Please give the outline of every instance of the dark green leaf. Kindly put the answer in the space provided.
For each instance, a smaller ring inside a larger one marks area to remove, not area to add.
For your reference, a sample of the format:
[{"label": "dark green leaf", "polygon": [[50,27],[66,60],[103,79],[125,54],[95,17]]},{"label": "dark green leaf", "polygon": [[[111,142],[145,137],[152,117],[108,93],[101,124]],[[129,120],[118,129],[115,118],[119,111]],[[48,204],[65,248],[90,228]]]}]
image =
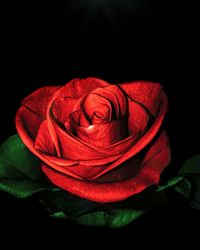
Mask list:
[{"label": "dark green leaf", "polygon": [[106,212],[102,211],[96,211],[98,212],[93,212],[86,214],[83,215],[78,217],[73,220],[75,223],[84,225],[93,226],[104,226],[108,225],[108,214]]},{"label": "dark green leaf", "polygon": [[192,187],[192,186],[191,182],[187,179],[186,178],[182,180],[175,188],[175,190],[181,194],[187,199],[189,199]]},{"label": "dark green leaf", "polygon": [[172,187],[176,185],[183,180],[183,177],[182,176],[178,176],[178,177],[172,179],[168,181],[165,185],[161,186],[158,187],[157,192],[160,192],[168,188]]},{"label": "dark green leaf", "polygon": [[41,193],[41,197],[40,200],[43,205],[49,209],[50,214],[54,214],[59,212],[62,211],[68,216],[72,217],[76,217],[81,215],[95,210],[99,208],[99,204],[73,195],[65,191],[61,190],[54,192],[47,191]]},{"label": "dark green leaf", "polygon": [[78,224],[86,225],[91,226],[107,226],[111,228],[118,228],[126,225],[130,223],[138,218],[146,212],[144,211],[131,210],[123,209],[117,209],[119,210],[107,211],[96,211],[81,215],[77,217],[73,218],[68,216],[63,212],[58,212],[51,215],[51,217],[61,219],[66,219]]},{"label": "dark green leaf", "polygon": [[136,210],[118,209],[114,209],[110,211],[98,211],[85,214],[73,219],[73,221],[79,224],[97,226],[107,226],[111,228],[116,228],[124,226],[130,223],[145,213],[146,212],[142,210],[138,211]]},{"label": "dark green leaf", "polygon": [[23,143],[18,135],[14,135],[9,138],[1,145],[0,150],[0,189],[7,192],[20,198],[24,198],[29,196],[37,192],[47,189],[53,189],[52,185],[48,184],[42,173],[40,169],[40,163],[39,159],[30,152]]},{"label": "dark green leaf", "polygon": [[52,219],[53,218],[60,219],[67,219],[67,217],[64,212],[60,211],[62,212],[58,212],[51,214]]},{"label": "dark green leaf", "polygon": [[112,228],[116,228],[124,226],[135,220],[145,213],[147,211],[143,210],[136,210],[120,209],[116,209],[118,210],[113,210],[113,212],[109,217],[108,225]]},{"label": "dark green leaf", "polygon": [[44,206],[48,208],[52,217],[55,218],[65,219],[75,223],[80,224],[98,226],[107,226],[113,228],[121,227],[126,225],[135,220],[145,213],[146,211],[150,210],[156,206],[161,206],[165,203],[163,199],[165,200],[165,194],[163,197],[163,192],[157,192],[152,188],[151,188],[139,194],[124,201],[119,202],[115,203],[103,204],[97,203],[87,200],[81,198],[68,193],[64,191],[50,192],[45,192],[41,193],[41,200]]},{"label": "dark green leaf", "polygon": [[189,176],[193,175],[200,174],[200,155],[194,155],[193,157],[185,161],[182,167],[179,172],[179,176]]},{"label": "dark green leaf", "polygon": [[180,193],[186,198],[190,200],[190,202],[191,206],[195,208],[200,209],[200,155],[195,155],[190,159],[186,160],[183,166],[179,172],[179,176],[185,177],[184,178],[175,188],[176,191]]}]

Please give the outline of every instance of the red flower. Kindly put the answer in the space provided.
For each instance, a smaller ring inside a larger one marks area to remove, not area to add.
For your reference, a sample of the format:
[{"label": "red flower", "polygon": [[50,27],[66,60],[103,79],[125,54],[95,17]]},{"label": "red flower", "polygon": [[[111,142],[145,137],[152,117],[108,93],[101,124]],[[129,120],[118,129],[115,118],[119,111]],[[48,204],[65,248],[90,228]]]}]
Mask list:
[{"label": "red flower", "polygon": [[21,139],[34,154],[42,160],[41,166],[43,171],[52,182],[59,187],[84,198],[99,202],[113,202],[121,200],[138,193],[149,186],[158,183],[160,174],[170,161],[170,151],[167,137],[165,132],[160,130],[167,108],[167,99],[159,83],[141,82],[135,82],[112,85],[102,80],[91,78],[86,79],[76,79],[61,87],[56,86],[46,87],[39,89],[24,99],[16,117],[16,126]]}]

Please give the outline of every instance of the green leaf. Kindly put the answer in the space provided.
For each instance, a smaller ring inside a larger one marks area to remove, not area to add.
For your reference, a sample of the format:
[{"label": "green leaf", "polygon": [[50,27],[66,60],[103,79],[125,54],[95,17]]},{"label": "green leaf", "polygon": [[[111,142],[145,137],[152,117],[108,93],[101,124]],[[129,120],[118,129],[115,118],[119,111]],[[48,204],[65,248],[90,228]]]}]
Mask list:
[{"label": "green leaf", "polygon": [[107,226],[111,228],[118,228],[126,225],[138,218],[146,212],[142,210],[138,211],[136,210],[118,209],[114,209],[110,211],[99,211],[88,213],[73,219],[73,221],[79,224],[91,226]]},{"label": "green leaf", "polygon": [[182,181],[175,187],[175,190],[181,194],[186,198],[190,200],[190,202],[191,206],[195,208],[200,209],[200,155],[194,155],[193,157],[185,161],[182,168],[181,168],[178,175],[184,177]]},{"label": "green leaf", "polygon": [[40,160],[29,151],[23,143],[18,135],[14,135],[7,139],[0,147],[0,190],[6,191],[10,194],[20,198],[24,198],[29,196],[37,192],[48,189],[52,189],[53,191],[53,186],[50,185],[44,177],[40,169]]},{"label": "green leaf", "polygon": [[108,214],[106,212],[102,211],[98,211],[96,212],[92,212],[81,216],[74,219],[73,222],[77,223],[78,224],[90,226],[104,226],[108,225]]},{"label": "green leaf", "polygon": [[87,214],[84,214],[75,218],[71,218],[67,216],[64,212],[59,212],[52,214],[52,218],[66,219],[77,224],[91,226],[107,226],[111,228],[118,228],[126,225],[138,218],[145,213],[144,211],[124,210],[116,210],[111,213],[104,211],[99,211],[91,212]]},{"label": "green leaf", "polygon": [[141,215],[145,214],[145,210],[135,210],[121,209],[117,209],[119,210],[114,210],[112,214],[109,217],[109,221],[108,223],[109,227],[114,228],[116,228],[124,226],[135,220],[141,216]]},{"label": "green leaf", "polygon": [[165,185],[161,186],[158,187],[157,192],[160,192],[168,188],[172,187],[176,185],[183,180],[183,177],[181,176],[177,176],[179,177],[176,177],[168,181]]},{"label": "green leaf", "polygon": [[95,210],[99,208],[99,204],[95,202],[90,201],[71,194],[63,190],[59,190],[59,191],[52,192],[50,191],[42,192],[40,196],[40,200],[43,205],[49,210],[50,214],[54,215],[59,212],[64,211],[65,215],[71,218],[76,217],[81,215]]},{"label": "green leaf", "polygon": [[191,192],[192,186],[191,182],[187,179],[186,178],[182,180],[179,184],[179,185],[176,186],[175,189],[178,193],[182,194],[186,199],[189,199],[190,198],[190,194]]},{"label": "green leaf", "polygon": [[73,195],[65,191],[49,192],[45,192],[41,193],[41,201],[44,206],[48,209],[50,213],[53,218],[65,219],[74,223],[91,226],[106,226],[111,228],[115,228],[124,226],[135,220],[145,213],[153,208],[158,205],[161,206],[164,204],[163,199],[165,200],[165,197],[162,192],[156,192],[154,188],[150,188],[135,196],[120,202],[104,204],[93,202]]},{"label": "green leaf", "polygon": [[52,218],[61,219],[66,219],[67,217],[64,212],[60,211],[62,212],[57,212],[52,214],[51,216]]},{"label": "green leaf", "polygon": [[182,167],[179,172],[179,176],[186,176],[197,175],[195,174],[199,175],[200,173],[200,155],[194,155],[193,157],[185,161]]}]

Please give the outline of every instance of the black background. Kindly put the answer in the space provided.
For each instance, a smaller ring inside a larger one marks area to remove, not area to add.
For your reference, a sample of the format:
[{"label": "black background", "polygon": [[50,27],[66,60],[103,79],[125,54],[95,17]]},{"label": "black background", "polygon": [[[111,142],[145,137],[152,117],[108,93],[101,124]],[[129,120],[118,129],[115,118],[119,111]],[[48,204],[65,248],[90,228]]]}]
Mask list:
[{"label": "black background", "polygon": [[[197,7],[188,2],[183,2],[147,0],[68,0],[50,2],[29,0],[25,2],[20,1],[12,2],[8,1],[2,9],[3,25],[1,37],[2,59],[0,122],[0,143],[16,132],[14,122],[15,114],[20,105],[20,100],[39,87],[46,85],[61,85],[76,77],[98,77],[113,83],[137,80],[159,81],[163,86],[168,96],[170,105],[166,121],[166,127],[170,138],[173,158],[172,162],[161,178],[174,177],[184,160],[199,152],[199,131],[200,124],[198,120],[200,101],[198,87],[198,22]],[[191,243],[197,241],[195,226],[198,226],[199,211],[192,210],[181,196],[171,194],[171,201],[168,208],[158,209],[126,227],[116,230],[92,228],[86,228],[49,220],[44,210],[34,199],[18,200],[2,192],[0,192],[0,213],[2,227],[5,235],[16,234],[22,235],[33,243],[33,235],[28,233],[36,225],[35,239],[44,239],[48,243],[58,238],[58,243],[65,240],[81,238],[81,242],[89,243],[92,239],[100,244],[104,240],[112,242],[137,242],[144,243],[141,238],[151,237],[151,243],[156,244],[158,238],[167,243],[174,241],[178,242],[187,241]],[[192,237],[187,237],[190,232]],[[47,237],[44,232],[49,233]]]}]

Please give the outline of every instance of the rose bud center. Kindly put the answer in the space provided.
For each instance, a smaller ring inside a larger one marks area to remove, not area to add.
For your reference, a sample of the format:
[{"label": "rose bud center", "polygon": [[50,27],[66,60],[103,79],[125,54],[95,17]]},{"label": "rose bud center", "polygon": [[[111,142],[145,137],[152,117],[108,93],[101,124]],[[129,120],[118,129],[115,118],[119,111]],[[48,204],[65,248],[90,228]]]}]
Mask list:
[{"label": "rose bud center", "polygon": [[73,111],[71,114],[71,121],[73,124],[74,134],[81,139],[96,146],[105,147],[115,143],[127,137],[128,136],[126,114],[126,98],[117,85],[113,85],[108,87],[95,89],[94,91],[80,99],[75,106]]}]

